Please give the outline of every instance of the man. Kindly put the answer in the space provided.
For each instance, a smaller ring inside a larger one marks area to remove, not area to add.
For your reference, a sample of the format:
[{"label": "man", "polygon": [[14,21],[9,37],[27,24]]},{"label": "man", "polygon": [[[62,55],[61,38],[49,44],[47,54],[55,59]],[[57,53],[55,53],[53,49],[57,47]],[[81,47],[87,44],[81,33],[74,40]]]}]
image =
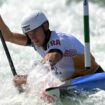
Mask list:
[{"label": "man", "polygon": [[[30,46],[34,48],[43,58],[43,60],[48,61],[50,62],[52,69],[52,73],[62,81],[66,81],[71,79],[77,77],[90,74],[99,72],[103,72],[102,68],[96,63],[94,58],[95,57],[91,56],[92,59],[91,60],[92,65],[90,69],[86,70],[85,71],[84,62],[84,47],[78,39],[71,35],[67,35],[63,33],[58,33],[49,29],[49,22],[45,15],[41,12],[36,12],[38,13],[33,13],[24,20],[21,27],[23,27],[22,28],[24,35],[19,33],[15,33],[11,32],[4,22],[0,16],[0,28],[6,41],[8,41],[17,44],[26,46]],[[16,85],[26,84],[27,76],[19,75],[14,78],[14,80]]]}]

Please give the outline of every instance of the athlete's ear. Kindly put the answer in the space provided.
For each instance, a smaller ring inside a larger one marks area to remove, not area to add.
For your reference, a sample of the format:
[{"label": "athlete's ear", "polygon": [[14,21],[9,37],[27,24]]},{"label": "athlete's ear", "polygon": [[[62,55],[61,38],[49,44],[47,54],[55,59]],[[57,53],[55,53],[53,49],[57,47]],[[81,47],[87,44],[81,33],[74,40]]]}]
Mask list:
[{"label": "athlete's ear", "polygon": [[44,29],[47,30],[49,29],[49,22],[47,20],[43,25]]}]

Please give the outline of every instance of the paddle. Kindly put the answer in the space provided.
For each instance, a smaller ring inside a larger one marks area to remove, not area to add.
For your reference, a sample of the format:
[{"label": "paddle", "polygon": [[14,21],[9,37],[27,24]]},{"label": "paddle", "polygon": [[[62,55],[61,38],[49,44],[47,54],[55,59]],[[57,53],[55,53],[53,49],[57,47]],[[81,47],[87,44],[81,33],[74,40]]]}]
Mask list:
[{"label": "paddle", "polygon": [[[2,44],[4,48],[7,58],[9,62],[9,63],[13,76],[17,75],[17,72],[16,71],[13,63],[8,49],[2,34],[1,29],[0,31],[0,35]],[[17,86],[17,90],[18,88],[19,93],[23,92],[23,88],[21,86]]]},{"label": "paddle", "polygon": [[[60,86],[48,88],[46,90],[48,93],[53,94],[54,92],[55,91],[59,91],[57,90],[61,91],[59,90],[67,88],[69,87],[69,90],[71,88],[72,90],[73,86],[73,85],[62,85]],[[74,86],[74,87],[75,87],[76,86]]]}]

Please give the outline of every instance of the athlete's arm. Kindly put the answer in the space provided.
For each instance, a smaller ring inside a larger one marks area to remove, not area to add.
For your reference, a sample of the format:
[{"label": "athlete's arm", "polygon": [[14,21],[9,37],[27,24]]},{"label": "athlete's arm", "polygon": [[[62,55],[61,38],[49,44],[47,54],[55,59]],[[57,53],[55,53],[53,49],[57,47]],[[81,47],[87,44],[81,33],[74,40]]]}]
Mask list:
[{"label": "athlete's arm", "polygon": [[1,16],[0,17],[0,30],[2,31],[4,39],[7,41],[17,44],[22,45],[26,45],[27,43],[27,37],[24,35],[19,33],[15,33],[11,32],[11,31],[8,27],[4,22]]},{"label": "athlete's arm", "polygon": [[44,58],[45,61],[49,61],[51,64],[51,66],[55,65],[63,56],[63,54],[60,50],[56,49],[53,49],[49,51]]},{"label": "athlete's arm", "polygon": [[82,55],[77,55],[73,57],[74,65],[76,70],[75,73],[77,75],[82,75],[80,76],[84,75],[94,73],[96,69],[99,65],[96,63],[95,59],[91,54],[91,65],[90,69],[86,69],[85,66],[84,61],[85,63],[84,58],[84,54],[80,54]]}]

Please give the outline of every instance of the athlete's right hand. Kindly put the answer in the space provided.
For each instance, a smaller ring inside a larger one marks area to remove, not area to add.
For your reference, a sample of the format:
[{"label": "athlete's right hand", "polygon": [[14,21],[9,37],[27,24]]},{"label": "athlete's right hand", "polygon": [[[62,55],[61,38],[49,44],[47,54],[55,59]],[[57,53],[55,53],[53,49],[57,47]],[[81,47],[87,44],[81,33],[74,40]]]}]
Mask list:
[{"label": "athlete's right hand", "polygon": [[14,76],[14,79],[13,79],[15,86],[19,86],[23,84],[26,84],[27,80],[27,75],[18,75]]}]

